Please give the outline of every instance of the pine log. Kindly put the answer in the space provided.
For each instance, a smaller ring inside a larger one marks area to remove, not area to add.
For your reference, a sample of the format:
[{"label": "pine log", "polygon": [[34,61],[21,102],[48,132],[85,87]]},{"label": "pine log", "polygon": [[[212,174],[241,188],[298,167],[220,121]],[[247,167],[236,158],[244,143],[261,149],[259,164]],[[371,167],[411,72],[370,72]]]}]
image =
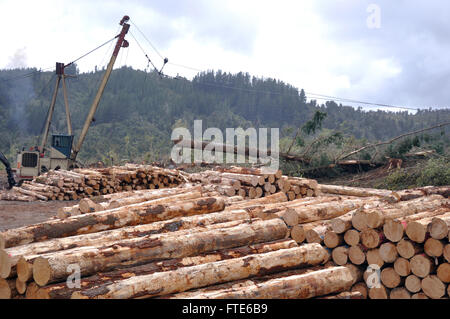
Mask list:
[{"label": "pine log", "polygon": [[336,217],[341,216],[350,211],[355,209],[360,206],[361,206],[365,203],[360,200],[350,200],[339,203],[326,203],[308,206],[309,207],[299,207],[297,208],[293,207],[287,209],[294,211],[298,214],[299,218],[299,223],[306,223],[321,220],[329,220]]},{"label": "pine log", "polygon": [[376,248],[380,246],[385,240],[384,234],[380,231],[368,228],[368,229],[363,230],[360,235],[360,239],[362,244],[369,249]]},{"label": "pine log", "polygon": [[371,228],[378,228],[384,225],[387,220],[397,219],[416,214],[420,212],[431,211],[442,207],[448,205],[447,201],[442,196],[438,195],[431,195],[431,196],[420,198],[406,202],[400,202],[390,206],[384,208],[374,209],[369,210],[365,212],[366,225]]},{"label": "pine log", "polygon": [[[278,241],[270,242],[211,252],[191,257],[177,258],[150,263],[132,267],[124,267],[108,272],[98,273],[89,277],[85,277],[81,279],[80,285],[82,290],[90,289],[131,277],[136,276],[148,275],[153,273],[174,270],[183,267],[188,267],[228,259],[241,257],[253,254],[257,254],[295,247],[297,247],[296,243],[291,240],[280,240]],[[75,288],[68,288],[65,283],[60,283],[39,288],[38,295],[41,299],[63,299],[70,298],[72,294],[81,289]]]},{"label": "pine log", "polygon": [[403,238],[405,229],[406,229],[408,223],[413,221],[440,215],[445,213],[446,209],[437,209],[433,211],[429,212],[425,212],[419,213],[402,218],[398,219],[391,219],[385,218],[385,222],[383,226],[383,230],[386,238],[393,242],[398,242]]},{"label": "pine log", "polygon": [[344,240],[347,245],[352,246],[358,245],[360,241],[360,232],[354,229],[350,229],[346,231],[344,235]]},{"label": "pine log", "polygon": [[445,295],[446,291],[446,287],[444,283],[435,275],[430,275],[422,279],[421,284],[422,290],[429,298],[434,299],[439,299]]},{"label": "pine log", "polygon": [[269,273],[300,266],[301,265],[317,265],[326,261],[329,257],[327,252],[324,248],[317,244],[310,244],[299,247],[286,249],[255,255],[199,265],[191,267],[184,267],[173,271],[163,272],[142,276],[138,276],[123,280],[103,287],[99,289],[75,292],[71,298],[117,298],[121,299],[150,297],[185,291],[190,289],[203,287],[219,283],[237,280],[261,274]]},{"label": "pine log", "polygon": [[448,262],[450,262],[450,244],[446,244],[444,248],[443,253],[444,259]]},{"label": "pine log", "polygon": [[332,250],[332,259],[337,265],[342,266],[346,264],[347,264],[348,258],[348,252],[349,248],[346,246],[339,246]]},{"label": "pine log", "polygon": [[327,230],[325,233],[324,238],[324,242],[325,246],[331,249],[335,248],[343,243],[343,236],[339,234],[338,234],[331,230]]},{"label": "pine log", "polygon": [[252,168],[236,166],[231,166],[233,167],[218,167],[217,170],[221,172],[225,172],[241,174],[256,175],[266,176],[269,175],[273,175],[277,178],[281,178],[282,176],[282,171],[280,170],[273,170],[269,168],[264,167],[260,168]]},{"label": "pine log", "polygon": [[335,267],[335,265],[331,265],[330,266],[328,262],[323,265],[318,266],[314,266],[306,268],[301,268],[278,272],[271,274],[249,278],[244,279],[220,284],[216,284],[208,287],[195,289],[184,292],[172,294],[164,295],[155,299],[205,299],[208,295],[213,294],[217,291],[220,291],[228,289],[234,289],[244,287],[248,287],[253,285],[257,285],[263,282],[274,279],[297,275],[301,275],[312,272],[325,269],[332,267]]},{"label": "pine log", "polygon": [[434,269],[434,264],[433,260],[429,257],[423,254],[418,254],[420,255],[415,255],[410,261],[411,272],[415,275],[420,278],[424,278],[430,274]]},{"label": "pine log", "polygon": [[351,246],[348,251],[348,256],[352,264],[357,265],[361,265],[365,262],[366,258],[366,256],[362,248],[361,249],[361,245],[356,245],[358,246]]},{"label": "pine log", "polygon": [[[35,282],[42,286],[66,278],[69,274],[66,267],[71,264],[77,263],[83,276],[89,275],[99,271],[106,271],[122,264],[135,265],[139,263],[144,263],[160,259],[183,257],[214,250],[237,247],[252,243],[257,243],[285,238],[287,231],[286,225],[280,220],[275,219],[268,221],[259,221],[249,224],[244,224],[234,227],[210,230],[203,232],[194,232],[181,236],[174,233],[147,236],[142,238],[136,238],[120,241],[97,247],[93,246],[78,248],[66,251],[45,254],[36,258],[33,263],[33,277]],[[96,256],[94,260],[91,256]]]},{"label": "pine log", "polygon": [[422,288],[421,285],[421,279],[413,274],[410,275],[405,278],[405,288],[412,293],[416,293],[420,292]]},{"label": "pine log", "polygon": [[314,222],[296,225],[292,227],[290,235],[292,239],[294,239],[297,243],[301,243],[305,241],[306,239],[306,235],[307,231],[323,224],[325,222],[323,221],[318,221]]},{"label": "pine log", "polygon": [[437,276],[442,282],[447,284],[450,283],[450,264],[448,263],[443,263],[438,266],[436,273]]},{"label": "pine log", "polygon": [[341,293],[329,295],[324,297],[320,297],[317,299],[366,299],[363,294],[359,291],[349,291],[351,292],[346,291]]},{"label": "pine log", "polygon": [[381,284],[380,283],[379,287],[369,288],[369,294],[368,294],[370,299],[388,299],[388,294],[386,288]]},{"label": "pine log", "polygon": [[381,268],[384,264],[384,260],[381,258],[378,247],[374,249],[371,249],[366,252],[366,256],[367,264],[370,265],[376,265]]},{"label": "pine log", "polygon": [[375,196],[383,198],[392,202],[396,202],[400,200],[400,198],[395,192],[387,190],[383,190],[366,188],[350,187],[346,186],[328,185],[320,184],[319,187],[320,191],[324,193],[344,195],[354,196],[361,197],[371,197]]},{"label": "pine log", "polygon": [[19,278],[16,278],[15,283],[16,289],[18,294],[22,295],[25,294],[27,288],[27,284],[26,282],[22,282]]},{"label": "pine log", "polygon": [[368,289],[367,285],[363,282],[359,282],[352,286],[351,291],[352,292],[358,292],[362,295],[362,299],[367,299],[368,295]]},{"label": "pine log", "polygon": [[325,234],[329,229],[330,231],[330,226],[328,221],[325,222],[315,227],[307,230],[305,234],[306,238],[307,243],[323,243],[324,238]]},{"label": "pine log", "polygon": [[393,267],[387,267],[382,270],[380,275],[382,284],[387,288],[391,288],[390,289],[398,287],[401,283],[401,278],[394,269]]},{"label": "pine log", "polygon": [[411,294],[403,287],[398,287],[391,290],[389,295],[389,299],[411,299]]},{"label": "pine log", "polygon": [[404,238],[396,244],[397,251],[400,256],[404,258],[409,259],[413,257],[413,256],[422,252],[423,251],[423,247],[407,239]]},{"label": "pine log", "polygon": [[11,299],[15,297],[18,294],[15,285],[15,280],[11,279],[0,279],[0,299]]},{"label": "pine log", "polygon": [[275,298],[280,299],[294,298],[299,299],[307,299],[315,297],[348,290],[357,279],[358,274],[354,274],[355,269],[348,267],[332,267],[326,269],[315,271],[300,275],[296,275],[278,278],[246,286],[221,290],[216,290],[202,295],[201,298],[222,299],[271,299]]},{"label": "pine log", "polygon": [[379,250],[380,257],[382,258],[385,263],[394,263],[398,256],[398,253],[395,244],[391,242],[387,242],[380,245]]},{"label": "pine log", "polygon": [[[116,209],[84,215],[76,216],[63,220],[53,220],[29,226],[8,230],[0,234],[5,239],[5,247],[12,247],[53,238],[57,238],[89,233],[118,228],[131,225],[146,224],[156,221],[173,218],[175,217],[209,213],[223,210],[225,206],[223,198],[213,197],[209,198],[202,198],[182,201],[177,204],[174,203],[154,205],[152,201],[142,203]],[[179,196],[183,197],[187,195],[192,196],[198,196],[198,191],[193,194],[185,194],[175,195],[172,199]]]},{"label": "pine log", "polygon": [[406,277],[410,275],[411,271],[410,263],[409,260],[401,257],[400,257],[396,259],[394,263],[394,269],[398,275],[399,275],[402,277]]},{"label": "pine log", "polygon": [[442,256],[444,249],[444,244],[442,241],[432,238],[428,238],[425,242],[424,247],[424,251],[428,256],[433,257],[438,257]]},{"label": "pine log", "polygon": [[450,222],[450,213],[447,213],[440,216],[433,218],[429,227],[430,235],[432,238],[440,240],[441,239],[448,238],[449,236]]},{"label": "pine log", "polygon": [[421,292],[422,293],[417,293],[411,296],[411,299],[429,299],[425,294]]},{"label": "pine log", "polygon": [[250,207],[255,206],[259,206],[268,204],[273,203],[278,203],[287,202],[287,198],[285,194],[280,192],[272,195],[256,199],[245,201],[241,203],[237,203],[226,208],[226,210],[230,210],[241,209]]},{"label": "pine log", "polygon": [[234,211],[214,213],[203,215],[197,215],[186,217],[181,217],[170,220],[151,223],[142,225],[125,227],[113,230],[62,238],[57,238],[41,242],[9,248],[6,251],[8,258],[0,249],[0,266],[2,270],[1,275],[6,278],[16,275],[15,268],[21,256],[29,256],[36,255],[79,247],[97,245],[129,238],[154,234],[185,230],[198,227],[202,227],[206,229],[210,228],[210,225],[223,225],[229,222],[243,220],[251,220],[250,214],[243,210],[236,210]]}]

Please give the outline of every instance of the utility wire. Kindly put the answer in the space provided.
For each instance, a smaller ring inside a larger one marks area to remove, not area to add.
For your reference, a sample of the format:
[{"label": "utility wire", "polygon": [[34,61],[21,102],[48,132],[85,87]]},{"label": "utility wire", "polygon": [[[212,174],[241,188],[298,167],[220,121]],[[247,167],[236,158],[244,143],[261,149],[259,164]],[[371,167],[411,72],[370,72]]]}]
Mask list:
[{"label": "utility wire", "polygon": [[130,18],[130,21],[133,25],[144,38],[150,45],[154,50],[160,57],[163,61],[165,59],[156,48],[152,43],[138,27]]},{"label": "utility wire", "polygon": [[118,37],[118,35],[115,36],[115,37],[111,39],[97,47],[92,50],[81,56],[75,60],[71,62],[66,65],[65,66],[65,67],[69,66],[74,63],[85,57],[98,49],[99,49],[105,45],[112,41]]}]

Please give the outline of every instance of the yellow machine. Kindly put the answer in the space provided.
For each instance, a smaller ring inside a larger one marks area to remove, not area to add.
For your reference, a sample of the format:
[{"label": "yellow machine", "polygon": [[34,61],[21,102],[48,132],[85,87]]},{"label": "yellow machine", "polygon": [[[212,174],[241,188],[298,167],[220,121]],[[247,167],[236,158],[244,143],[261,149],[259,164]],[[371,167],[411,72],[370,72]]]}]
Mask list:
[{"label": "yellow machine", "polygon": [[[95,113],[121,47],[129,47],[128,41],[125,40],[125,36],[128,32],[130,25],[126,23],[130,18],[125,15],[120,22],[122,29],[120,33],[116,36],[117,40],[114,50],[109,62],[106,70],[85,122],[80,136],[76,144],[73,146],[74,139],[71,122],[65,80],[64,69],[74,62],[65,65],[62,63],[56,63],[56,82],[40,146],[37,146],[27,151],[23,150],[17,154],[17,166],[14,170],[19,180],[30,179],[51,169],[63,169],[68,170],[78,166],[76,160],[78,154],[81,148],[89,128],[94,118]],[[62,82],[68,130],[68,135],[59,134],[51,136],[51,145],[49,149],[46,148],[49,130],[54,110],[55,104],[60,82]]]}]

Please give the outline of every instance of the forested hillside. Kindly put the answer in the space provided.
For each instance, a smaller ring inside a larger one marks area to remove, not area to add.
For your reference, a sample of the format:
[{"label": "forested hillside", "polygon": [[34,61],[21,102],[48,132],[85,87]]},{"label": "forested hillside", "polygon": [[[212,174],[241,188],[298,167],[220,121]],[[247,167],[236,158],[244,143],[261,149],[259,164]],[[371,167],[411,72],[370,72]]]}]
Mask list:
[{"label": "forested hillside", "polygon": [[[113,71],[86,140],[79,157],[80,161],[89,162],[102,160],[108,163],[112,156],[115,160],[150,161],[168,159],[172,145],[170,135],[175,126],[193,127],[194,119],[203,119],[203,127],[217,127],[223,130],[228,127],[279,127],[283,147],[287,147],[296,131],[311,119],[318,110],[327,114],[321,122],[321,131],[305,134],[303,140],[299,137],[292,151],[322,134],[333,136],[338,132],[337,139],[327,142],[342,146],[336,140],[346,141],[349,149],[367,141],[383,140],[411,131],[432,126],[450,119],[450,110],[423,110],[413,114],[406,112],[365,111],[329,102],[322,104],[315,101],[307,102],[304,91],[278,80],[267,78],[256,78],[246,73],[233,74],[209,71],[197,75],[192,81],[182,78],[161,78],[156,72],[149,73],[125,67]],[[50,102],[55,80],[54,72],[38,72],[28,77],[8,80],[34,71],[34,69],[0,70],[0,148],[12,161],[17,149],[37,145]],[[77,138],[95,94],[104,71],[77,74],[75,66],[72,71],[77,77],[68,79],[68,96],[75,133]],[[50,132],[66,133],[66,127],[63,98],[60,90]],[[448,138],[442,130],[435,130],[420,138],[436,141],[435,148],[442,153],[448,144]]]}]

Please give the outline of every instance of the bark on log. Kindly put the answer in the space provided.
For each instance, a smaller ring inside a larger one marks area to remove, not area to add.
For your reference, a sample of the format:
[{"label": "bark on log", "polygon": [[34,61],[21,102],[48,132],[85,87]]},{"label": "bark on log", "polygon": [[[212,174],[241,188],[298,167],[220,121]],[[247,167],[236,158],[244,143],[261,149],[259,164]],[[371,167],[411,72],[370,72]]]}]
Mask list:
[{"label": "bark on log", "polygon": [[179,237],[178,233],[154,235],[115,242],[108,245],[97,247],[83,247],[65,251],[41,255],[33,261],[33,277],[35,282],[42,286],[66,278],[69,274],[67,268],[69,264],[78,263],[82,277],[100,271],[105,271],[122,264],[134,265],[162,259],[183,257],[214,250],[237,247],[252,243],[257,243],[286,238],[287,228],[283,221],[274,219],[269,221],[258,221],[224,229],[216,229],[198,233],[194,232]]},{"label": "bark on log", "polygon": [[[39,241],[47,240],[51,238],[58,238],[101,231],[139,224],[145,224],[166,219],[170,219],[175,217],[209,213],[223,210],[225,206],[223,198],[211,197],[183,201],[177,204],[174,203],[154,205],[152,201],[147,202],[147,204],[136,204],[136,207],[132,206],[122,207],[117,209],[89,214],[72,217],[64,220],[53,220],[29,226],[8,230],[1,234],[5,241],[5,247],[13,247]],[[175,197],[193,196],[191,193],[173,196]],[[198,196],[197,191],[194,196]]]},{"label": "bark on log", "polygon": [[299,218],[299,223],[305,223],[312,222],[320,220],[327,220],[341,216],[350,211],[355,209],[365,204],[362,200],[355,200],[353,201],[347,201],[340,203],[332,203],[334,204],[327,203],[312,205],[308,207],[299,207],[297,208],[293,207],[287,209],[294,211],[298,214]]},{"label": "bark on log", "polygon": [[376,209],[372,209],[365,212],[366,225],[371,228],[378,228],[384,225],[385,221],[391,219],[403,218],[407,216],[413,215],[421,212],[434,210],[448,205],[448,201],[439,195],[431,195],[431,196],[420,198],[406,202],[400,202],[396,204],[389,206],[385,208]]},{"label": "bark on log", "polygon": [[143,276],[137,276],[108,285],[99,289],[76,292],[72,295],[72,298],[119,298],[119,299],[151,297],[164,295],[172,293],[185,291],[190,289],[203,287],[219,283],[232,281],[291,268],[303,265],[317,265],[326,261],[329,257],[327,252],[324,248],[317,244],[304,245],[304,246],[256,255],[211,263],[190,267],[181,268],[176,270]]},{"label": "bark on log", "polygon": [[212,292],[206,293],[199,297],[214,299],[274,299],[290,299],[294,298],[299,299],[307,299],[347,290],[354,284],[357,279],[358,275],[354,273],[354,268],[346,267],[333,267],[316,271],[300,275],[294,275],[270,280],[257,284],[236,288],[217,290]]},{"label": "bark on log", "polygon": [[387,190],[383,190],[367,188],[350,187],[346,186],[331,185],[319,184],[319,190],[324,193],[343,195],[362,197],[371,197],[375,196],[387,200],[391,202],[397,202],[400,200],[400,196],[396,194],[396,192],[391,191]]},{"label": "bark on log", "polygon": [[92,289],[99,286],[111,283],[135,276],[147,275],[158,272],[169,271],[177,269],[181,267],[187,267],[234,258],[242,257],[247,255],[264,253],[284,249],[292,248],[298,246],[293,240],[280,240],[277,241],[252,245],[230,249],[215,251],[191,257],[177,258],[150,263],[132,267],[119,268],[109,272],[99,273],[89,277],[82,278],[80,282],[81,288],[68,288],[65,283],[55,284],[39,288],[38,297],[42,299],[63,299],[70,298],[75,291],[82,290]]},{"label": "bark on log", "polygon": [[408,223],[421,219],[433,217],[439,215],[444,214],[447,209],[440,208],[430,212],[424,212],[416,214],[402,218],[396,219],[390,219],[385,217],[385,222],[383,226],[383,231],[387,239],[393,242],[398,242],[403,238],[405,229],[406,229]]},{"label": "bark on log", "polygon": [[221,224],[239,220],[246,221],[251,220],[251,216],[244,210],[237,210],[233,211],[213,213],[204,215],[197,215],[186,217],[181,217],[170,220],[135,226],[125,227],[113,230],[62,238],[57,238],[41,242],[9,248],[4,252],[0,251],[0,265],[2,278],[7,278],[16,274],[15,268],[21,256],[29,256],[86,246],[98,245],[105,243],[134,237],[178,231],[199,227],[204,227],[207,229],[210,225]]}]

